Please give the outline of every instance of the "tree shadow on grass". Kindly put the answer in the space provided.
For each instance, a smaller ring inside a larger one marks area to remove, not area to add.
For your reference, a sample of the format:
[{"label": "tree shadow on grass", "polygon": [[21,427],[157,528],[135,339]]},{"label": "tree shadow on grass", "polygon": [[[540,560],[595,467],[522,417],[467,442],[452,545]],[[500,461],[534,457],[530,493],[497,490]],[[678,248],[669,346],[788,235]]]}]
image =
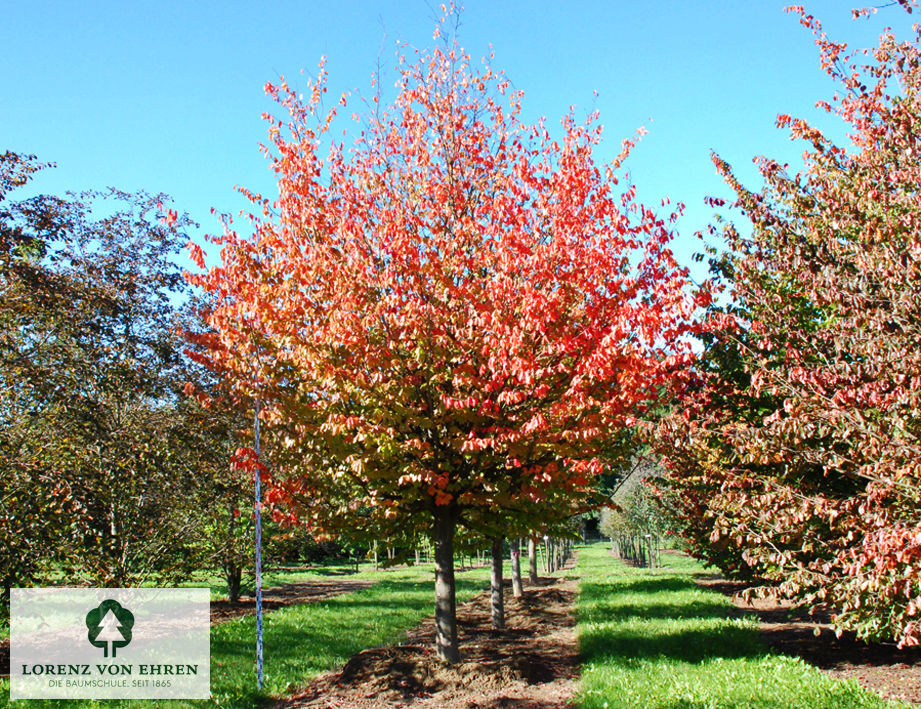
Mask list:
[{"label": "tree shadow on grass", "polygon": [[[731,605],[719,596],[704,593],[688,578],[669,576],[651,579],[618,580],[614,583],[586,583],[582,586],[580,600],[580,619],[584,622],[600,622],[621,621],[633,618],[645,619],[658,618],[690,619],[695,618],[723,618],[736,615]],[[675,594],[662,598],[646,594]],[[639,603],[630,603],[630,599],[638,599]]]},{"label": "tree shadow on grass", "polygon": [[670,575],[662,575],[651,578],[622,578],[613,582],[599,583],[586,583],[583,588],[583,596],[588,590],[608,595],[619,592],[644,593],[690,591],[699,589],[692,579],[686,576]]},{"label": "tree shadow on grass", "polygon": [[[585,660],[602,659],[624,664],[663,656],[682,661],[696,663],[712,658],[760,657],[768,653],[756,630],[739,623],[736,615],[723,599],[701,594],[691,578],[668,576],[660,578],[619,579],[614,583],[588,583],[582,586],[580,622],[587,625],[580,635],[581,652]],[[627,602],[634,594],[642,600],[642,593],[670,592],[678,594],[669,602],[668,596],[634,604]]]},{"label": "tree shadow on grass", "polygon": [[673,619],[680,620],[707,619],[720,619],[736,617],[738,614],[724,604],[701,600],[678,604],[660,603],[652,603],[640,605],[584,602],[586,606],[580,614],[580,619],[584,622],[621,622],[631,620]]},{"label": "tree shadow on grass", "polygon": [[639,661],[663,657],[691,663],[698,663],[711,658],[726,658],[760,657],[768,654],[767,648],[758,641],[757,635],[750,628],[728,623],[715,623],[709,627],[682,628],[668,629],[658,626],[648,632],[634,627],[613,628],[601,626],[585,630],[579,637],[583,660],[602,660],[626,665]]}]

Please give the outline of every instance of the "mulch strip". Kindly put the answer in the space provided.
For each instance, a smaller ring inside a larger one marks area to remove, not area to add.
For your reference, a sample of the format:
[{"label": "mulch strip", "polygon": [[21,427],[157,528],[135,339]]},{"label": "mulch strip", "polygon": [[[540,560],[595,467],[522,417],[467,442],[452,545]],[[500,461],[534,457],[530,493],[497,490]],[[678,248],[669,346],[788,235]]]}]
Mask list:
[{"label": "mulch strip", "polygon": [[349,708],[362,709],[412,706],[421,709],[471,709],[493,707],[524,709],[561,709],[568,706],[578,684],[578,649],[573,612],[578,588],[578,581],[571,578],[541,579],[541,585],[526,587],[524,598],[516,599],[506,592],[506,630],[491,630],[488,591],[458,607],[457,615],[462,661],[451,666],[438,660],[434,652],[435,630],[433,618],[408,632],[401,643],[366,650],[353,656],[342,669],[319,676],[299,695],[281,700],[274,704],[275,709],[298,707],[333,709]]},{"label": "mulch strip", "polygon": [[845,679],[853,679],[866,688],[888,699],[897,699],[921,706],[921,647],[898,649],[894,643],[866,643],[857,639],[854,633],[846,632],[839,638],[832,629],[828,610],[820,609],[811,614],[803,609],[793,609],[789,602],[778,602],[772,599],[755,599],[749,604],[736,595],[748,586],[743,583],[729,581],[719,576],[699,578],[697,584],[730,596],[740,612],[756,615],[760,619],[762,636],[771,648],[782,654],[801,657],[806,662],[833,676]]},{"label": "mulch strip", "polygon": [[[282,585],[265,590],[263,594],[263,610],[269,611],[293,605],[329,599],[335,596],[372,586],[375,581],[355,579],[343,579],[335,581],[307,581]],[[256,614],[255,596],[243,596],[236,602],[224,601],[210,601],[210,620],[212,625],[243,616]]]}]

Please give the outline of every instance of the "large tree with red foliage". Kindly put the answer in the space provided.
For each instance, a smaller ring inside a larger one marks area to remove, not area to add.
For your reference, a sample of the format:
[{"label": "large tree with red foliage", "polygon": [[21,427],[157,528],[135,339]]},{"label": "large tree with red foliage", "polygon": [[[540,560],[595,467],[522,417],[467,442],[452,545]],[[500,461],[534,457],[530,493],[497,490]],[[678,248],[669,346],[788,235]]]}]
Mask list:
[{"label": "large tree with red foliage", "polygon": [[913,40],[902,42],[887,30],[875,50],[847,54],[845,46],[827,39],[816,19],[797,7],[802,23],[815,32],[824,69],[840,86],[834,102],[818,104],[847,123],[852,145],[842,148],[808,122],[780,115],[777,123],[808,144],[804,170],[795,176],[775,161],[763,158],[759,163],[766,186],[758,193],[744,189],[725,162],[715,159],[752,227],[750,236],[730,228],[725,232],[731,251],[715,266],[733,294],[733,304],[712,317],[708,349],[697,372],[701,376],[676,415],[663,424],[661,441],[671,463],[672,490],[687,515],[688,529],[703,553],[729,570],[760,577],[777,593],[807,604],[830,603],[838,628],[852,628],[867,638],[895,638],[903,646],[921,641],[921,537],[919,487],[921,480],[921,134],[921,55],[917,27]]},{"label": "large tree with red foliage", "polygon": [[488,65],[476,71],[456,43],[445,41],[437,48],[400,63],[397,99],[388,109],[376,95],[361,114],[361,135],[351,149],[328,138],[338,109],[324,110],[325,72],[309,85],[304,98],[284,80],[266,89],[288,113],[283,120],[270,119],[271,157],[280,193],[276,202],[251,194],[256,209],[251,236],[228,229],[216,241],[222,245],[222,264],[192,279],[217,298],[209,320],[217,335],[208,343],[211,363],[265,402],[263,417],[271,440],[273,488],[269,498],[288,514],[322,528],[360,530],[398,540],[431,534],[436,545],[436,610],[439,656],[452,661],[458,657],[454,611],[453,540],[458,525],[472,526],[505,516],[533,519],[540,504],[551,516],[589,494],[612,429],[620,428],[657,397],[671,370],[689,356],[682,342],[691,306],[684,289],[684,275],[669,251],[669,223],[634,201],[634,188],[619,189],[617,173],[633,142],[626,140],[612,165],[597,165],[592,154],[602,135],[594,115],[583,123],[566,115],[556,141],[543,123],[523,124],[520,93]]}]

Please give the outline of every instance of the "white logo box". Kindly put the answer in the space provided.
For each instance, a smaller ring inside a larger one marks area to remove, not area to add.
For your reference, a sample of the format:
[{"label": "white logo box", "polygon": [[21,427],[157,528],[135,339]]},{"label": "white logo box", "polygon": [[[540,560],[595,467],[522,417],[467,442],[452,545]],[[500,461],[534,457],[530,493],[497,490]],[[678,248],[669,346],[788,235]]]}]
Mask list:
[{"label": "white logo box", "polygon": [[11,588],[10,615],[10,699],[151,699],[208,698],[210,694],[210,593],[208,588]]}]

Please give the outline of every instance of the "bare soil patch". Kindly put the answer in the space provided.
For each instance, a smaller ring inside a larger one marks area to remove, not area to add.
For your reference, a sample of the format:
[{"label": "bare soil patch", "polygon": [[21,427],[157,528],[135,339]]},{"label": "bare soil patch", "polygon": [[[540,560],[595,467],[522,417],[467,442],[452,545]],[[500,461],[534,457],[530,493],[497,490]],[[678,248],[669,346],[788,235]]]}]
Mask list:
[{"label": "bare soil patch", "polygon": [[768,645],[779,653],[800,657],[810,664],[836,677],[854,679],[864,687],[886,698],[897,699],[921,706],[921,648],[898,649],[894,643],[869,644],[857,639],[854,633],[845,633],[838,639],[830,624],[830,615],[827,609],[819,609],[811,614],[803,609],[794,609],[790,603],[758,598],[749,603],[737,596],[748,585],[714,576],[698,579],[698,584],[730,596],[738,609],[757,616],[761,623],[761,632]]},{"label": "bare soil patch", "polygon": [[366,650],[352,657],[341,670],[324,674],[317,678],[298,696],[281,700],[273,706],[277,709],[295,707],[332,709],[349,708],[362,709],[412,706],[421,709],[473,709],[490,707],[560,709],[567,706],[577,687],[578,673],[578,649],[573,612],[578,586],[577,579],[542,579],[540,585],[526,588],[524,598],[517,599],[506,593],[506,630],[494,630],[490,628],[489,595],[485,592],[457,609],[462,661],[454,666],[438,661],[434,651],[435,623],[431,618],[408,633],[402,643]]},{"label": "bare soil patch", "polygon": [[[357,579],[343,579],[332,581],[309,581],[293,583],[270,588],[263,591],[263,610],[270,611],[292,605],[327,599],[342,594],[369,587],[374,584],[374,581]],[[211,601],[210,608],[210,619],[212,625],[246,615],[252,615],[256,613],[255,596],[242,596],[237,602],[233,603],[227,600]]]}]

